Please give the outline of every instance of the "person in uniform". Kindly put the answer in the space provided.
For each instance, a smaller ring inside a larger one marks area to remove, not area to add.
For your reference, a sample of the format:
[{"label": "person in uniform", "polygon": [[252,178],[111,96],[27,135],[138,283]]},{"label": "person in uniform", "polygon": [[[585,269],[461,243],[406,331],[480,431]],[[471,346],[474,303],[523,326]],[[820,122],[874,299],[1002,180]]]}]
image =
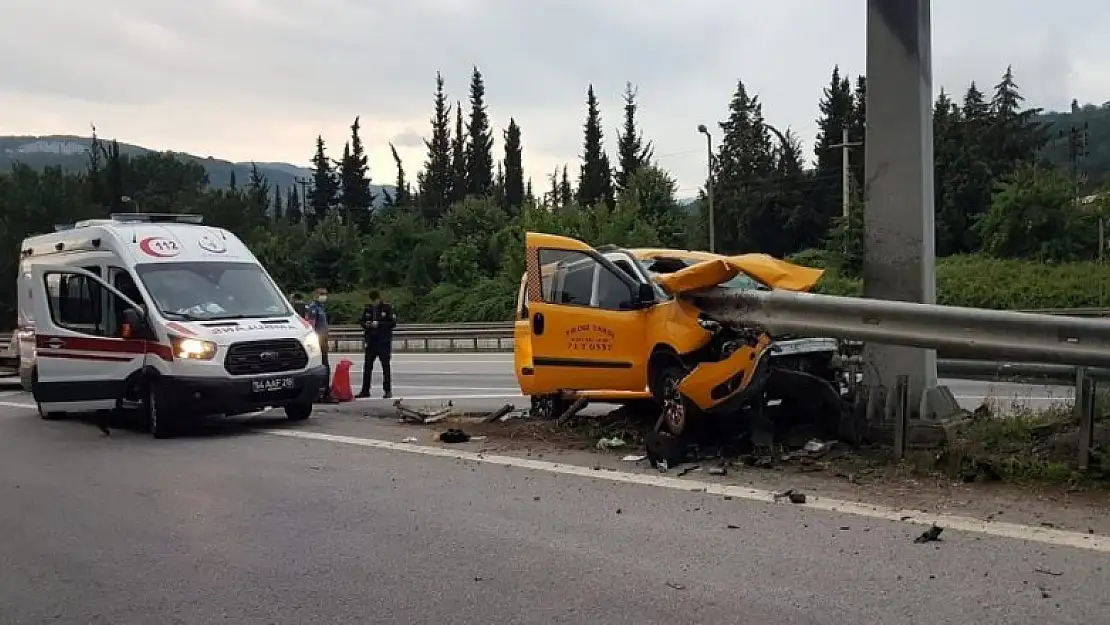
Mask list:
[{"label": "person in uniform", "polygon": [[322,402],[327,403],[336,403],[331,394],[330,382],[331,375],[328,357],[328,321],[326,308],[327,296],[327,290],[323,288],[317,288],[315,294],[315,300],[307,309],[305,318],[310,322],[318,336],[321,350],[322,364],[329,368],[322,391]]},{"label": "person in uniform", "polygon": [[390,304],[386,303],[377,289],[373,289],[368,292],[372,303],[365,308],[360,321],[364,336],[364,361],[362,387],[358,397],[363,398],[369,397],[375,359],[381,363],[383,378],[383,398],[391,398],[391,358],[393,331],[396,325],[394,312]]}]

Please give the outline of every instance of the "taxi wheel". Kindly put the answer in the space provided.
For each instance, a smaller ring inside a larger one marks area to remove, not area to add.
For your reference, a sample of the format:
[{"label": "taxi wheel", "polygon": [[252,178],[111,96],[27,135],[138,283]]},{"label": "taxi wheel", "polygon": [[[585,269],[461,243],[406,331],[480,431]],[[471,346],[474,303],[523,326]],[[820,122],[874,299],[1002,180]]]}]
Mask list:
[{"label": "taxi wheel", "polygon": [[695,409],[682,395],[678,389],[678,384],[688,373],[678,364],[668,366],[661,371],[657,379],[656,393],[659,398],[661,414],[656,429],[665,428],[671,435],[680,436],[690,428],[691,422]]},{"label": "taxi wheel", "polygon": [[532,396],[531,399],[530,416],[542,420],[552,420],[558,418],[567,408],[566,403],[560,395],[554,394],[555,395]]}]

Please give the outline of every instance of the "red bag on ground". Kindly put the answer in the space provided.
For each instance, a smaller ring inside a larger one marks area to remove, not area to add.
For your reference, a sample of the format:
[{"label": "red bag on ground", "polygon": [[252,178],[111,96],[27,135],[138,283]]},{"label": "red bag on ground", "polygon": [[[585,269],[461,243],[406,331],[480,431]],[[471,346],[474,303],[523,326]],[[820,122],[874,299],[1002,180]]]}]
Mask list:
[{"label": "red bag on ground", "polygon": [[331,394],[334,399],[340,402],[348,402],[353,400],[354,396],[351,384],[350,375],[350,371],[353,365],[352,361],[343,358],[336,366],[332,379],[331,390]]}]

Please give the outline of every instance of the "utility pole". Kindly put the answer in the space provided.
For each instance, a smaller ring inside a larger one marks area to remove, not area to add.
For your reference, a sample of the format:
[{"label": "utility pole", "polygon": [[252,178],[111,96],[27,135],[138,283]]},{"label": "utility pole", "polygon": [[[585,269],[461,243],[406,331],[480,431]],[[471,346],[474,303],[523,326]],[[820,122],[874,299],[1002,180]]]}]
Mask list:
[{"label": "utility pole", "polygon": [[702,124],[697,127],[698,132],[705,135],[707,144],[707,181],[706,185],[708,221],[709,249],[709,253],[715,253],[715,228],[714,205],[713,182],[713,161],[712,138],[706,125]]},{"label": "utility pole", "polygon": [[[1067,138],[1069,159],[1073,178],[1073,200],[1075,208],[1079,210],[1081,201],[1080,192],[1079,161],[1089,155],[1089,124],[1085,122],[1081,127],[1071,123],[1068,129],[1060,131],[1059,136]],[[1104,258],[1105,242],[1105,218],[1100,214],[1099,219],[1099,241],[1098,259],[1101,264]]]},{"label": "utility pole", "polygon": [[842,130],[842,138],[839,144],[829,145],[830,149],[840,148],[842,152],[842,216],[847,224],[849,217],[851,197],[850,190],[850,176],[851,172],[850,157],[850,147],[862,146],[862,142],[849,142],[849,129],[845,126]]}]

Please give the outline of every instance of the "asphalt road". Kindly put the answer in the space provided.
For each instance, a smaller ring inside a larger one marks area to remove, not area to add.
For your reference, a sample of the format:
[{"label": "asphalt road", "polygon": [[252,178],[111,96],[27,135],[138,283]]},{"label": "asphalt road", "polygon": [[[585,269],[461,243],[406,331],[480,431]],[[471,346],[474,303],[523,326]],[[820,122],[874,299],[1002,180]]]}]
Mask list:
[{"label": "asphalt road", "polygon": [[994,623],[1102,623],[1110,607],[1110,582],[1101,568],[1110,563],[1107,552],[949,529],[939,544],[913,544],[921,528],[890,520],[686,490],[564,474],[548,466],[508,466],[303,437],[328,428],[327,420],[275,433],[231,427],[165,442],[122,430],[108,439],[80,422],[42,422],[27,410],[0,406],[0,621],[6,624],[177,624],[552,623],[612,624],[737,623],[815,624]]}]

